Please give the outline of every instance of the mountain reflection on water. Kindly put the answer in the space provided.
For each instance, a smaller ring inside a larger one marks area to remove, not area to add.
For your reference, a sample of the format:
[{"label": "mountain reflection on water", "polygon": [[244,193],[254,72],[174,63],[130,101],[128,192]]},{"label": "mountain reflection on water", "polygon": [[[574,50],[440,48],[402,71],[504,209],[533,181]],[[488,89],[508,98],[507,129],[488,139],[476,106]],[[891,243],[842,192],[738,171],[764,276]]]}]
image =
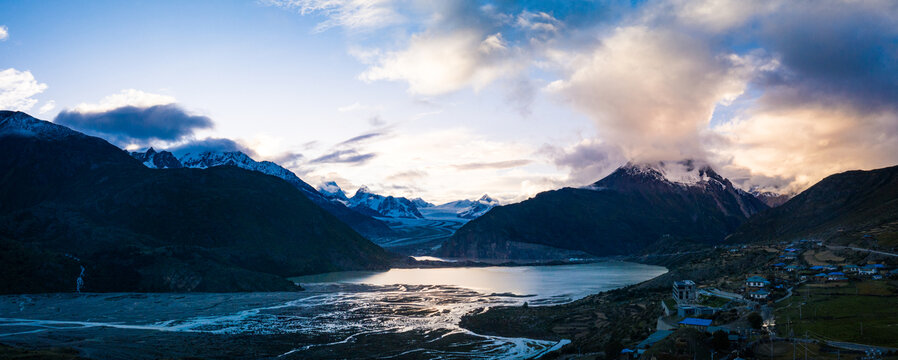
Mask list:
[{"label": "mountain reflection on water", "polygon": [[380,273],[364,272],[336,273],[297,278],[307,290],[296,293],[180,294],[80,294],[17,295],[0,297],[0,343],[32,347],[74,347],[90,358],[149,358],[195,356],[206,358],[462,358],[531,358],[560,347],[564,343],[518,338],[507,338],[474,334],[458,327],[461,316],[485,307],[522,304],[543,305],[567,302],[586,295],[639,282],[665,273],[665,268],[630,263],[606,262],[563,266],[421,269],[396,269]]}]

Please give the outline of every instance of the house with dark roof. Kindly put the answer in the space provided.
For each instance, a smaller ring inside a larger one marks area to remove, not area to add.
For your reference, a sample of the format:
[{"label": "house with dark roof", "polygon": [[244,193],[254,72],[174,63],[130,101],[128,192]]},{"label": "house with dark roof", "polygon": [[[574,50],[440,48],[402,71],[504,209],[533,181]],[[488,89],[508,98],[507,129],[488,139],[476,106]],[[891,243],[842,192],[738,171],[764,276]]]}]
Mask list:
[{"label": "house with dark roof", "polygon": [[707,329],[707,327],[711,325],[712,320],[708,319],[692,318],[686,318],[677,324],[682,328],[695,328],[703,331]]}]

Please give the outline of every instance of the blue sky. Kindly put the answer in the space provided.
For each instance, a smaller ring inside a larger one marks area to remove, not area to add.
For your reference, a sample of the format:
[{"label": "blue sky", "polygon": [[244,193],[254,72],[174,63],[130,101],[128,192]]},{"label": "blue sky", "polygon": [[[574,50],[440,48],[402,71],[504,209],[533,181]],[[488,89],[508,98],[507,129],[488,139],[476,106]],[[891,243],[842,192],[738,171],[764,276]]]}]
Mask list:
[{"label": "blue sky", "polygon": [[[0,72],[0,107],[26,111],[40,118],[64,122],[77,118],[80,130],[100,135],[125,148],[176,147],[210,138],[232,139],[256,158],[278,161],[314,185],[333,180],[350,192],[365,184],[380,192],[442,202],[489,193],[506,202],[517,201],[548,189],[589,184],[627,161],[656,161],[695,158],[707,161],[742,187],[794,192],[835,171],[892,165],[897,161],[896,82],[897,5],[884,0],[852,5],[844,2],[736,1],[500,1],[430,2],[410,0],[267,0],[263,1],[55,2],[0,1]],[[90,125],[122,106],[170,105],[185,116],[173,116],[175,135],[162,139]],[[196,116],[211,119],[212,127],[194,125]],[[826,60],[815,57],[815,51],[830,54]],[[877,144],[857,141],[873,137]]]}]

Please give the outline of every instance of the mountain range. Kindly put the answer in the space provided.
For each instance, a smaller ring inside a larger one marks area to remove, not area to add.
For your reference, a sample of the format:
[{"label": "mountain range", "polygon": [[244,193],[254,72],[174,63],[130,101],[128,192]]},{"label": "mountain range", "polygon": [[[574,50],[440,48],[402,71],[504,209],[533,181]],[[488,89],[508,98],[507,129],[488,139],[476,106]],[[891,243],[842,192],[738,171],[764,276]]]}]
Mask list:
[{"label": "mountain range", "polygon": [[386,269],[396,258],[357,233],[308,198],[296,185],[278,177],[233,166],[217,166],[204,169],[182,168],[154,170],[110,143],[19,112],[0,111],[0,261],[0,292],[11,293],[73,291],[80,273],[86,291],[248,291],[297,290],[296,286],[284,277],[332,271]]},{"label": "mountain range", "polygon": [[427,202],[420,198],[410,199],[403,197],[386,196],[373,193],[367,186],[361,186],[351,198],[334,182],[327,182],[317,189],[323,196],[333,201],[340,202],[357,211],[377,217],[417,219],[426,219],[436,217],[444,219],[447,213],[451,213],[451,217],[468,220],[476,218],[481,216],[494,207],[499,205],[499,202],[488,195],[483,195],[479,200],[459,200],[437,205]]},{"label": "mountain range", "polygon": [[392,230],[382,221],[375,219],[370,215],[349,209],[345,204],[332,201],[320,193],[289,170],[275,163],[268,161],[257,162],[243,152],[237,151],[211,151],[189,152],[177,157],[168,151],[157,151],[151,148],[143,152],[130,152],[131,156],[140,161],[149,168],[160,169],[180,168],[184,167],[202,169],[225,165],[234,166],[244,169],[278,177],[286,181],[301,191],[307,198],[339,219],[367,238],[376,242],[395,237],[396,233]]},{"label": "mountain range", "polygon": [[436,251],[437,256],[473,259],[542,259],[554,249],[583,252],[595,256],[602,256],[643,253],[647,251],[675,247],[679,244],[718,244],[751,216],[769,207],[747,192],[738,189],[708,166],[688,160],[678,162],[628,163],[604,178],[584,188],[566,188],[541,193],[521,203],[498,207],[464,225]]}]

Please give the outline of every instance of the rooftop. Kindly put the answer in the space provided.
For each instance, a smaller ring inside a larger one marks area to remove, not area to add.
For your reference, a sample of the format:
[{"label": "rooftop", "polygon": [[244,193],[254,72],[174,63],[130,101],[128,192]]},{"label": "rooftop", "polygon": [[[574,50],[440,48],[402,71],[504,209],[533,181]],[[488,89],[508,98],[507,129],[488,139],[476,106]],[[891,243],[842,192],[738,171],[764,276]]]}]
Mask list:
[{"label": "rooftop", "polygon": [[709,326],[713,320],[707,319],[691,318],[687,318],[677,323],[680,324],[686,325],[705,326]]},{"label": "rooftop", "polygon": [[648,348],[659,341],[662,340],[674,332],[673,330],[658,330],[650,335],[650,336],[639,343],[635,348]]}]

